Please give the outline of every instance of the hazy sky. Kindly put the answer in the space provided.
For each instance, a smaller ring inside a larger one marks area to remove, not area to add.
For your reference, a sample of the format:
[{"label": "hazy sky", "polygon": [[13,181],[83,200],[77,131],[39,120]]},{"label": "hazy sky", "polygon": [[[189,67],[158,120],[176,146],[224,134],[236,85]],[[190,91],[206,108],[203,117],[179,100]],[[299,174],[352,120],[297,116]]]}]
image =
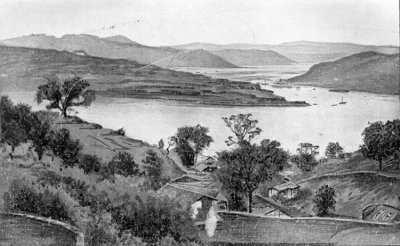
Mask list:
[{"label": "hazy sky", "polygon": [[303,40],[315,41],[348,42],[367,44],[390,44],[399,45],[399,0],[162,0],[22,0],[0,0],[0,39],[4,39],[34,33],[44,33],[58,37],[67,34],[89,33],[100,36],[107,36],[121,34],[141,43],[151,45],[164,45],[194,42],[231,43],[247,43],[272,44],[284,42]]}]

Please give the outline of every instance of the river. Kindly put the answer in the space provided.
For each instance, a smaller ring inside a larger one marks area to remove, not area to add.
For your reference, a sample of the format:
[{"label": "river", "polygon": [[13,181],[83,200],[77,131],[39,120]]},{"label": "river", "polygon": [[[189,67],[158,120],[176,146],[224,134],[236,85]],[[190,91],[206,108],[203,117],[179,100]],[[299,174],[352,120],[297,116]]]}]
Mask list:
[{"label": "river", "polygon": [[[124,128],[129,137],[140,139],[154,145],[162,138],[166,141],[169,136],[173,135],[178,127],[188,125],[200,125],[209,127],[210,133],[214,141],[204,153],[210,155],[227,148],[225,141],[230,134],[229,130],[224,124],[222,117],[240,113],[251,113],[259,122],[259,127],[264,131],[253,141],[258,142],[265,138],[281,141],[282,147],[294,153],[300,142],[308,142],[321,146],[321,153],[330,141],[340,142],[346,152],[357,150],[362,141],[361,133],[369,122],[392,120],[400,117],[400,103],[399,96],[367,93],[361,92],[335,93],[323,88],[304,87],[282,88],[276,88],[270,83],[305,72],[312,65],[308,64],[296,64],[285,66],[274,66],[232,69],[180,69],[215,77],[249,81],[254,83],[261,82],[264,89],[272,90],[278,95],[283,96],[288,100],[295,100],[306,101],[313,105],[308,107],[225,107],[196,107],[169,102],[128,99],[98,97],[95,103],[88,108],[76,108],[78,116],[85,120],[98,123],[108,128]],[[8,94],[15,101],[31,104],[36,109],[43,108],[33,102],[33,92],[13,92]],[[337,104],[343,99],[347,104]]]}]

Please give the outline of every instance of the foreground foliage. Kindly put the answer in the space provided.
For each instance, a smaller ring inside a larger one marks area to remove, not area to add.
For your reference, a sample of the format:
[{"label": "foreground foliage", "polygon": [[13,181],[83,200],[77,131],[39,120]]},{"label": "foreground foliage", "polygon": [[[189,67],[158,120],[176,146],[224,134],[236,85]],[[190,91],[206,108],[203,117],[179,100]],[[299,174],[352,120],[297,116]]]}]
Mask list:
[{"label": "foreground foliage", "polygon": [[4,198],[4,203],[5,211],[10,212],[19,212],[31,214],[36,214],[45,217],[49,217],[53,219],[64,221],[70,221],[71,219],[68,215],[67,209],[65,205],[58,194],[52,192],[47,188],[40,188],[32,186],[32,184],[28,184],[26,180],[20,179],[14,179],[11,183],[8,192],[5,193]]}]

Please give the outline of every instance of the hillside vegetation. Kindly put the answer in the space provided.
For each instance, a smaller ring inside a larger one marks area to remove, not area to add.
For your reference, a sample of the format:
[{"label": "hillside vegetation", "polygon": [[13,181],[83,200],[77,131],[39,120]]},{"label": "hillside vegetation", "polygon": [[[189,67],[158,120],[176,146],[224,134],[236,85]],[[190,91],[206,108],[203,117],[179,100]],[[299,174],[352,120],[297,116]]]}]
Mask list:
[{"label": "hillside vegetation", "polygon": [[305,74],[288,79],[287,81],[293,83],[299,83],[309,85],[340,89],[364,91],[378,93],[395,94],[399,93],[399,54],[387,55],[375,52],[365,52],[350,56],[331,62],[325,62],[312,66]]},{"label": "hillside vegetation", "polygon": [[307,106],[305,102],[288,102],[282,97],[274,95],[272,91],[262,90],[259,85],[242,82],[237,82],[220,79],[212,79],[204,75],[181,72],[165,69],[155,66],[146,66],[130,60],[114,59],[77,55],[64,51],[0,46],[0,90],[27,90],[32,91],[36,89],[39,84],[43,83],[43,78],[50,77],[65,77],[73,75],[78,75],[90,82],[92,88],[96,90],[99,95],[115,97],[125,97],[147,99],[171,100],[193,104],[230,106],[234,105],[239,106]]}]

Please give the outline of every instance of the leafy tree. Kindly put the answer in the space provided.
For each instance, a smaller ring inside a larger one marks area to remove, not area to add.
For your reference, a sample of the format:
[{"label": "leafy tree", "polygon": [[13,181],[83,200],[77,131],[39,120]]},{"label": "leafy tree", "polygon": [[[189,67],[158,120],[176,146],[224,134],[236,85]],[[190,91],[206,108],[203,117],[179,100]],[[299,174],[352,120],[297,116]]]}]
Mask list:
[{"label": "leafy tree", "polygon": [[328,157],[334,158],[340,156],[338,155],[343,154],[343,149],[338,142],[329,142],[327,148],[326,146],[325,155]]},{"label": "leafy tree", "polygon": [[335,210],[335,206],[336,202],[335,198],[336,196],[334,188],[327,186],[329,185],[324,185],[319,188],[316,193],[313,200],[315,204],[318,216],[328,216],[334,212]]},{"label": "leafy tree", "polygon": [[261,149],[264,153],[266,155],[269,157],[269,161],[274,165],[277,170],[283,170],[284,167],[287,163],[289,159],[289,154],[281,148],[281,143],[275,140],[273,140],[265,139],[261,141]]},{"label": "leafy tree", "polygon": [[379,170],[382,170],[382,164],[384,160],[392,156],[397,157],[399,156],[400,142],[400,120],[397,119],[392,121],[388,121],[384,124],[382,121],[375,122],[371,124],[366,128],[364,130],[362,134],[364,143],[361,147],[361,150],[364,156],[379,161]]},{"label": "leafy tree", "polygon": [[111,174],[118,174],[127,177],[127,176],[131,176],[140,175],[141,173],[139,168],[137,164],[135,163],[133,158],[130,153],[126,152],[118,152],[117,154],[113,156],[112,160],[108,163],[108,167]]},{"label": "leafy tree", "polygon": [[11,146],[11,151],[10,156],[12,160],[13,157],[12,153],[14,153],[15,148],[22,143],[26,141],[26,133],[16,122],[15,124],[11,124],[7,126],[7,128],[2,134],[2,138],[3,142],[4,142]]},{"label": "leafy tree", "polygon": [[217,172],[217,177],[222,183],[224,188],[229,192],[235,192],[235,194],[246,194],[248,201],[248,211],[252,213],[252,196],[254,191],[258,188],[259,184],[269,179],[276,170],[276,166],[271,161],[270,153],[266,152],[262,147],[252,144],[246,143],[248,144],[243,144],[239,147],[231,151],[224,151],[220,153],[218,159],[220,167]]},{"label": "leafy tree", "polygon": [[38,156],[39,160],[41,160],[44,152],[49,146],[50,144],[49,131],[50,133],[50,124],[49,120],[41,119],[38,113],[34,112],[31,116],[31,129],[28,135],[28,138],[32,140],[32,145],[34,149]]},{"label": "leafy tree", "polygon": [[36,97],[37,102],[40,103],[44,100],[48,100],[50,103],[45,107],[48,109],[56,109],[60,110],[63,116],[67,118],[67,110],[72,107],[77,106],[89,106],[95,99],[95,91],[87,89],[90,85],[87,81],[82,79],[79,77],[74,77],[74,78],[66,80],[62,83],[59,81],[51,79],[47,80],[46,84],[40,85],[37,90]]},{"label": "leafy tree", "polygon": [[390,137],[391,148],[393,151],[393,157],[394,159],[397,164],[397,169],[399,169],[400,167],[400,119],[396,119],[392,121],[388,121],[386,124],[386,128],[389,133]]},{"label": "leafy tree", "polygon": [[162,168],[163,160],[157,156],[157,155],[153,150],[149,150],[145,159],[143,162],[145,164],[144,168],[146,172],[146,176],[151,180],[152,185],[151,185],[154,190],[161,188],[161,186],[165,183],[162,176]]},{"label": "leafy tree", "polygon": [[202,152],[204,148],[208,147],[213,140],[208,134],[209,129],[207,127],[203,127],[199,125],[195,126],[196,127],[187,126],[179,128],[178,129],[176,134],[169,139],[173,142],[175,146],[175,150],[179,155],[184,163],[190,166],[196,164],[197,156]]},{"label": "leafy tree", "polygon": [[305,171],[309,171],[319,163],[316,160],[316,156],[319,152],[318,151],[319,146],[314,145],[310,143],[301,143],[300,142],[298,150],[297,148],[298,155],[296,156],[292,159],[298,166],[301,170]]},{"label": "leafy tree", "polygon": [[28,138],[28,133],[31,128],[30,121],[31,107],[25,104],[20,104],[14,105],[10,99],[6,96],[2,96],[0,100],[1,126],[1,143],[6,143],[11,146],[11,150],[10,157],[13,158],[12,154],[17,146],[24,142],[26,142]]},{"label": "leafy tree", "polygon": [[242,212],[247,211],[246,202],[244,198],[243,199],[243,195],[234,191],[232,191],[228,196],[228,209],[234,211],[238,211]]},{"label": "leafy tree", "polygon": [[70,133],[68,129],[63,128],[58,130],[51,130],[49,133],[49,147],[52,151],[54,155],[61,158],[65,166],[73,167],[77,163],[79,162],[79,154],[82,147],[79,142],[79,140],[73,140],[70,135]]},{"label": "leafy tree", "polygon": [[251,119],[252,114],[239,114],[237,115],[232,115],[229,117],[224,117],[222,118],[226,125],[232,132],[235,136],[229,136],[227,141],[225,141],[228,146],[235,144],[241,145],[251,141],[254,138],[261,133],[262,130],[258,127],[257,128],[258,121]]},{"label": "leafy tree", "polygon": [[100,171],[101,167],[101,163],[99,159],[96,155],[85,154],[80,157],[80,158],[78,166],[87,174],[93,172],[97,173]]}]

